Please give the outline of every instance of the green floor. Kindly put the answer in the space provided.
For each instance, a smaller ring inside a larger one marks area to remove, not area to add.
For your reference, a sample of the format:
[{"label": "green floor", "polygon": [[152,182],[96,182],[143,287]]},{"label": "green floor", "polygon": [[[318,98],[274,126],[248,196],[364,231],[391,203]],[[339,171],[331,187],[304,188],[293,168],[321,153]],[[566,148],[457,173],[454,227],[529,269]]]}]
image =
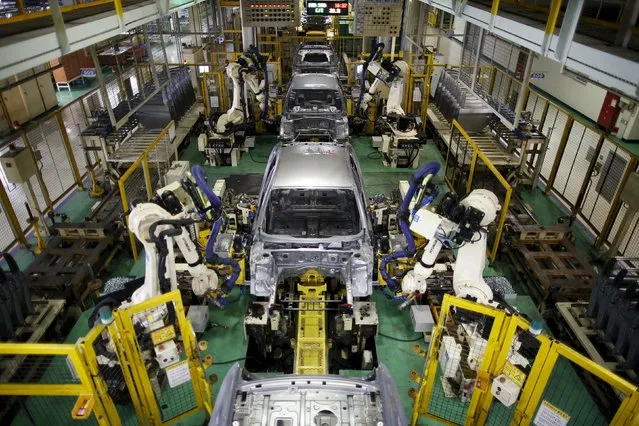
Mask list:
[{"label": "green floor", "polygon": [[[407,311],[398,311],[396,303],[388,301],[377,291],[373,297],[377,305],[380,321],[380,335],[377,340],[377,358],[388,367],[397,383],[402,403],[410,420],[413,402],[408,393],[409,389],[418,387],[417,383],[409,379],[409,373],[414,370],[421,374],[424,366],[424,358],[413,351],[413,345],[418,342],[426,349],[426,344],[418,341],[420,336],[411,332],[411,322]],[[212,388],[216,396],[226,372],[236,360],[241,363],[246,355],[247,344],[244,337],[243,318],[249,299],[248,293],[241,296],[237,288],[230,297],[231,302],[224,310],[210,308],[211,321],[221,325],[207,331],[202,338],[208,342],[208,350],[201,355],[212,354],[215,362],[207,371],[207,375],[216,374],[219,380]],[[388,193],[397,188],[397,180],[410,178],[413,171],[384,168],[370,144],[370,138],[356,138],[352,143],[359,157],[368,196],[378,193]],[[245,154],[237,167],[204,167],[210,179],[227,178],[232,175],[263,172],[266,160],[276,140],[270,137],[260,137],[250,155]],[[525,202],[529,204],[544,224],[552,224],[566,215],[554,202],[539,191],[520,194]],[[59,210],[68,214],[72,220],[79,220],[87,215],[96,200],[89,198],[84,191],[72,194]],[[103,278],[119,275],[143,276],[144,272],[144,255],[135,263],[125,255],[120,255],[114,262]],[[532,319],[541,319],[532,299],[526,295],[525,288],[516,282],[512,282],[520,296],[512,303]],[[74,342],[88,331],[85,312],[68,337],[67,342]],[[203,157],[197,150],[197,143],[191,143],[180,159],[191,161],[191,165],[202,163]],[[498,261],[492,268],[487,268],[486,273],[490,275],[505,275],[514,280],[513,275],[506,263]],[[428,145],[422,154],[420,164],[430,161],[443,161],[442,157],[434,146]],[[574,388],[580,388],[576,395],[588,394],[583,387],[571,368],[567,367],[568,373],[562,373],[561,377],[570,378]],[[458,401],[453,399],[440,398],[443,410],[463,410]],[[18,250],[15,255],[23,266],[33,257],[27,250]],[[178,423],[186,425],[202,424],[202,415]],[[582,236],[584,243],[577,245],[590,254],[591,243]],[[422,417],[419,424],[439,424]],[[132,413],[122,414],[128,421]],[[495,415],[508,415],[508,413],[498,413],[496,408]],[[441,178],[435,181],[443,185]],[[351,376],[354,372],[342,372]]]}]

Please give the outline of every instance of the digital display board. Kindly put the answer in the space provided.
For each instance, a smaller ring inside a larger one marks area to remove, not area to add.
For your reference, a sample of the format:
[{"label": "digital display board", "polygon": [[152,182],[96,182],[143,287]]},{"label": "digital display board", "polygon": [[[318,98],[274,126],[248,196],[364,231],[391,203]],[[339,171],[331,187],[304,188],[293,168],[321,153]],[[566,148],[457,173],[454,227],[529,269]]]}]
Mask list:
[{"label": "digital display board", "polygon": [[348,15],[349,9],[349,3],[342,1],[307,1],[306,5],[306,9],[307,15]]}]

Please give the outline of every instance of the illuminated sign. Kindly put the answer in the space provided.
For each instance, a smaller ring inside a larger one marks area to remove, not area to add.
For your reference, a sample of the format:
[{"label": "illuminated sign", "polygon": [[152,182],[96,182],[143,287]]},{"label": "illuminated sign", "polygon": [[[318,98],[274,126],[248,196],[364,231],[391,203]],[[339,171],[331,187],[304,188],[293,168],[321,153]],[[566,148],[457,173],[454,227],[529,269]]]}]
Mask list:
[{"label": "illuminated sign", "polygon": [[307,1],[306,8],[308,15],[348,15],[349,9],[349,2],[331,1]]}]

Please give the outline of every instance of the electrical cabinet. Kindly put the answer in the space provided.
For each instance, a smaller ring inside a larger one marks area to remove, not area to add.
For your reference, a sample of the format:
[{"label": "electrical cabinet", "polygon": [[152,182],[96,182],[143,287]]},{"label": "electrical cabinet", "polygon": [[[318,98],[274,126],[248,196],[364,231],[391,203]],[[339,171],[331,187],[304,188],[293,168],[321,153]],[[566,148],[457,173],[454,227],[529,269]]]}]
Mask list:
[{"label": "electrical cabinet", "polygon": [[14,150],[10,150],[4,153],[0,158],[1,165],[7,179],[11,183],[17,184],[27,182],[31,176],[35,175],[37,168],[32,156],[27,148],[19,148]]}]

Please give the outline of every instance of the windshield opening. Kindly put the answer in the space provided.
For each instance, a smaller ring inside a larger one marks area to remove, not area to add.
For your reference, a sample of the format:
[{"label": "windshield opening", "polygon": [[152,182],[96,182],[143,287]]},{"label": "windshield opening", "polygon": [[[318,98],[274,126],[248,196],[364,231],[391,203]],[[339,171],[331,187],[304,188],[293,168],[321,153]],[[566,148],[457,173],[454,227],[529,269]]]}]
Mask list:
[{"label": "windshield opening", "polygon": [[344,189],[275,189],[271,193],[266,213],[266,233],[274,235],[285,235],[300,238],[323,238],[354,235],[360,231],[360,220],[355,195],[352,190]]},{"label": "windshield opening", "polygon": [[309,89],[303,89],[299,90],[290,90],[287,99],[287,110],[295,113],[304,111],[337,113],[342,112],[344,107],[341,93],[335,90]]}]

